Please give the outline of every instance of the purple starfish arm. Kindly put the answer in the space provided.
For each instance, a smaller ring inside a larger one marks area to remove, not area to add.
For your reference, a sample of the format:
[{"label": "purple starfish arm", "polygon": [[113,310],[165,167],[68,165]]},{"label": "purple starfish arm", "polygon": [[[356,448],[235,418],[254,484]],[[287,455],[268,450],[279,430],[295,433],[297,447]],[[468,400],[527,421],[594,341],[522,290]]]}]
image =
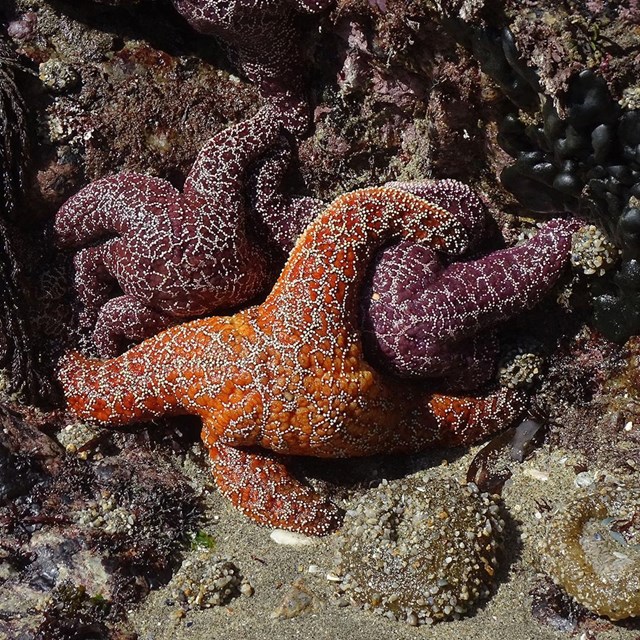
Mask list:
[{"label": "purple starfish arm", "polygon": [[310,110],[307,98],[303,67],[303,57],[299,42],[300,36],[295,21],[296,12],[315,13],[323,11],[333,4],[333,0],[228,0],[173,0],[174,6],[196,31],[220,37],[231,49],[237,58],[238,64],[248,78],[258,86],[261,92],[282,116],[285,127],[294,134],[301,135],[308,129],[310,122]]},{"label": "purple starfish arm", "polygon": [[465,184],[453,179],[444,179],[440,180],[404,181],[387,182],[384,187],[397,188],[407,191],[443,208],[451,214],[462,224],[469,234],[469,245],[466,250],[474,249],[485,236],[488,216],[483,202],[473,190]]},{"label": "purple starfish arm", "polygon": [[[146,337],[184,317],[192,317],[246,302],[263,290],[271,278],[271,269],[262,246],[246,230],[245,183],[249,166],[277,142],[281,126],[268,108],[252,118],[218,133],[201,150],[181,193],[164,180],[128,172],[104,178],[87,186],[63,205],[56,216],[55,229],[60,246],[79,248],[75,256],[75,287],[84,309],[80,324],[85,327],[95,326],[93,341],[103,355],[116,353],[129,341]],[[109,301],[117,285],[124,295]]]},{"label": "purple starfish arm", "polygon": [[[493,332],[487,331],[459,341],[438,340],[437,336],[429,336],[432,341],[437,341],[437,353],[430,353],[428,370],[420,358],[422,350],[434,346],[424,344],[420,338],[413,338],[407,334],[389,335],[396,330],[404,331],[421,322],[422,318],[411,313],[422,313],[420,306],[406,310],[415,294],[435,284],[446,269],[439,255],[429,247],[406,241],[402,241],[381,251],[371,269],[361,298],[363,339],[366,356],[383,369],[404,375],[408,374],[407,370],[400,370],[397,363],[414,368],[409,373],[416,376],[447,377],[451,388],[475,388],[487,382],[491,378],[498,351],[497,341]],[[458,380],[462,371],[464,376]]]},{"label": "purple starfish arm", "polygon": [[320,199],[308,196],[289,195],[284,184],[292,159],[292,151],[287,141],[282,137],[276,146],[271,150],[255,165],[249,189],[252,221],[265,243],[276,247],[286,254],[290,252],[299,236],[311,221],[326,207],[326,203]]},{"label": "purple starfish arm", "polygon": [[[557,281],[569,257],[572,233],[579,227],[578,221],[555,219],[543,226],[535,237],[522,245],[497,251],[477,260],[454,263],[438,271],[436,266],[426,269],[422,266],[424,261],[411,246],[401,244],[388,249],[379,256],[362,298],[364,331],[369,357],[383,367],[401,376],[437,376],[458,375],[462,366],[472,366],[471,349],[475,349],[486,363],[491,360],[491,344],[479,345],[473,342],[474,336],[481,336],[497,324],[537,304]],[[472,378],[476,375],[481,366],[473,367]]]}]

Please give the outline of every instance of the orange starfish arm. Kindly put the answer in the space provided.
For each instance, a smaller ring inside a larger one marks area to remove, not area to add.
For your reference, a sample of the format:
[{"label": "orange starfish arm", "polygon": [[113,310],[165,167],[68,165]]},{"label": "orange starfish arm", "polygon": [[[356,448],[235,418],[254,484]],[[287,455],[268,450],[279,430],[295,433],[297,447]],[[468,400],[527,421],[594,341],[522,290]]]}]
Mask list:
[{"label": "orange starfish arm", "polygon": [[435,446],[458,446],[471,444],[484,439],[493,434],[503,430],[523,414],[526,404],[526,393],[507,389],[500,389],[494,393],[478,397],[432,394],[428,399],[426,413],[432,415],[437,424],[436,437],[431,444]]},{"label": "orange starfish arm", "polygon": [[320,536],[328,534],[337,527],[340,521],[339,509],[335,505],[295,479],[277,457],[264,451],[241,449],[224,445],[218,442],[208,448],[213,464],[213,472],[215,481],[222,495],[229,499],[237,508],[260,524],[272,527],[280,527],[306,534]]}]

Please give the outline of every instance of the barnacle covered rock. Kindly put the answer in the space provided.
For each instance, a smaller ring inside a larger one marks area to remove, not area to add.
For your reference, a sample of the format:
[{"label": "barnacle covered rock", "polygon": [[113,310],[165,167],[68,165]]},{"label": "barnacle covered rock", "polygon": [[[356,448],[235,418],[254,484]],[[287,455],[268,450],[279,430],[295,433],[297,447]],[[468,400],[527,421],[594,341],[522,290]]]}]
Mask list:
[{"label": "barnacle covered rock", "polygon": [[531,386],[539,377],[544,365],[544,359],[541,354],[533,352],[524,351],[519,348],[508,353],[502,358],[498,368],[498,379],[501,385],[510,388],[526,388]]},{"label": "barnacle covered rock", "polygon": [[341,589],[364,608],[413,625],[428,624],[441,620],[456,619],[468,612],[479,601],[488,597],[497,565],[496,554],[503,525],[497,505],[490,495],[480,493],[475,484],[462,485],[457,480],[418,475],[391,484],[384,480],[377,489],[361,498],[347,514],[339,536],[338,571],[342,576]]},{"label": "barnacle covered rock", "polygon": [[595,225],[591,224],[583,227],[573,234],[571,252],[571,262],[573,266],[579,268],[587,275],[603,275],[619,259],[619,250],[606,234]]},{"label": "barnacle covered rock", "polygon": [[0,404],[0,608],[0,638],[41,638],[54,639],[87,637],[124,640],[125,636],[116,632],[114,627],[149,590],[167,582],[187,537],[200,525],[201,503],[182,474],[153,446],[153,454],[147,442],[128,447],[126,434],[111,441],[93,442],[91,456],[76,448],[78,455],[65,454],[58,441],[43,431],[61,424],[50,415],[29,409],[7,408]]},{"label": "barnacle covered rock", "polygon": [[640,487],[625,487],[621,486],[573,498],[550,516],[546,526],[546,535],[542,536],[539,546],[541,567],[577,601],[595,613],[617,620],[640,615],[640,499]]}]

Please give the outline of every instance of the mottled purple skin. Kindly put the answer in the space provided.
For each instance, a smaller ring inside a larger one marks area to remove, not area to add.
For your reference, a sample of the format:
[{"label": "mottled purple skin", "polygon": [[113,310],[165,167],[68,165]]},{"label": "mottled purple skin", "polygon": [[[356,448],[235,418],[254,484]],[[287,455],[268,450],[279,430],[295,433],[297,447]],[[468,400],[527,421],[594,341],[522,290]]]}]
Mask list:
[{"label": "mottled purple skin", "polygon": [[310,222],[325,208],[326,203],[320,199],[308,196],[290,195],[284,184],[292,161],[291,147],[285,139],[281,138],[275,146],[257,162],[252,173],[249,188],[251,222],[264,242],[280,251],[285,256],[290,252],[299,236]]},{"label": "mottled purple skin", "polygon": [[457,386],[471,388],[483,383],[492,375],[495,364],[495,344],[490,330],[496,325],[536,305],[557,281],[569,258],[572,234],[580,225],[574,220],[555,219],[545,224],[534,238],[518,246],[497,251],[477,260],[455,263],[443,267],[436,256],[405,242],[389,248],[379,254],[362,298],[364,340],[368,357],[378,365],[399,376],[447,377]]},{"label": "mottled purple skin", "polygon": [[486,209],[482,201],[472,189],[463,183],[450,179],[441,180],[403,181],[388,182],[383,186],[402,189],[427,200],[446,210],[456,217],[469,233],[469,246],[467,251],[474,249],[482,240],[485,236],[488,218]]},{"label": "mottled purple skin", "polygon": [[280,112],[285,127],[294,134],[303,135],[310,125],[310,109],[306,94],[302,51],[299,45],[300,35],[295,24],[296,13],[316,14],[323,11],[333,4],[333,0],[173,0],[174,6],[196,31],[217,36],[229,46],[237,58],[237,63],[249,80],[257,85],[262,95]]},{"label": "mottled purple skin", "polygon": [[[104,178],[87,186],[63,205],[55,218],[55,230],[60,246],[79,249],[75,256],[75,287],[84,309],[80,326],[94,327],[93,339],[100,355],[116,355],[131,342],[137,342],[182,319],[210,313],[216,309],[235,307],[253,298],[267,286],[274,270],[260,241],[247,230],[246,181],[249,166],[276,143],[281,129],[279,122],[267,108],[254,117],[217,134],[201,150],[187,179],[182,194],[165,180],[128,172]],[[110,299],[116,284],[123,292],[122,296]]]}]

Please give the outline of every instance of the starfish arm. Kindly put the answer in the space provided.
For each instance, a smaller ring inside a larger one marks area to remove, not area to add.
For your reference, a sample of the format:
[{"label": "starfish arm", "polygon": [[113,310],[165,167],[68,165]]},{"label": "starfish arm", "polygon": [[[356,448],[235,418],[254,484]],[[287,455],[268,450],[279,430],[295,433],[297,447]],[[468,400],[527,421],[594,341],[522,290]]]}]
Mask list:
[{"label": "starfish arm", "polygon": [[249,165],[263,156],[277,141],[282,127],[272,109],[265,107],[251,118],[224,129],[207,141],[199,153],[185,182],[183,193],[193,208],[208,206],[218,215],[222,210],[227,218],[230,211],[236,212],[234,224],[244,224],[244,187]]},{"label": "starfish arm", "polygon": [[74,247],[85,246],[96,241],[118,235],[126,235],[146,222],[165,215],[169,204],[181,195],[170,183],[165,180],[131,172],[122,172],[95,181],[85,187],[63,204],[56,214],[54,228],[57,243],[63,247]]},{"label": "starfish arm", "polygon": [[93,334],[93,341],[101,355],[113,357],[121,353],[130,345],[149,338],[177,322],[174,316],[150,308],[133,296],[124,295],[108,300],[100,309]]},{"label": "starfish arm", "polygon": [[282,137],[279,143],[257,163],[253,173],[250,194],[253,214],[256,218],[256,223],[268,239],[288,254],[296,240],[312,219],[324,209],[325,203],[317,198],[301,196],[288,196],[283,186],[284,181],[292,160],[292,153],[289,145]]},{"label": "starfish arm", "polygon": [[430,444],[438,446],[455,446],[468,445],[482,440],[493,434],[505,429],[521,417],[526,407],[526,394],[517,390],[501,389],[487,396],[447,395],[434,393],[427,397],[424,407],[426,423],[434,420],[437,426],[437,439]]},{"label": "starfish arm", "polygon": [[570,220],[554,220],[544,226],[533,239],[521,245],[494,252],[478,260],[453,264],[443,271],[438,279],[408,302],[404,310],[415,320],[415,325],[408,329],[418,337],[424,331],[443,340],[457,340],[469,337],[536,305],[553,286],[567,264],[570,253],[572,232],[577,228],[577,223]]},{"label": "starfish arm", "polygon": [[431,247],[407,240],[402,241],[387,247],[378,252],[369,268],[360,298],[362,338],[365,353],[370,362],[387,371],[398,373],[396,365],[406,351],[412,352],[413,348],[407,342],[411,339],[406,331],[398,331],[397,325],[401,324],[405,318],[404,307],[415,293],[433,283],[444,268],[439,256]]},{"label": "starfish arm", "polygon": [[[156,376],[144,368],[144,362],[134,362],[129,356],[130,352],[118,358],[104,361],[88,358],[76,352],[69,352],[59,362],[58,378],[64,390],[67,407],[80,419],[93,420],[112,426],[121,425],[177,412],[179,405],[174,396],[163,396],[158,392],[159,387]],[[128,362],[122,362],[126,356]]]},{"label": "starfish arm", "polygon": [[[231,421],[238,431],[249,430],[261,418],[256,410],[258,399],[250,392],[253,378],[249,360],[261,352],[246,316],[252,309],[234,316],[201,319],[170,327],[117,357],[104,360],[85,357],[78,353],[66,353],[59,363],[58,378],[63,389],[69,410],[80,418],[112,425],[121,425],[165,415],[192,414],[214,423],[210,417],[214,414],[222,425]],[[252,444],[245,433],[243,444]],[[217,433],[211,436],[215,441]]]},{"label": "starfish arm", "polygon": [[113,239],[103,244],[84,248],[78,251],[73,258],[74,274],[74,284],[79,300],[83,306],[79,320],[80,326],[91,327],[95,322],[100,308],[110,297],[114,288],[115,278],[114,274],[109,270],[107,256],[113,243],[119,239]]},{"label": "starfish arm", "polygon": [[[558,219],[547,223],[534,238],[521,245],[497,251],[477,260],[454,263],[443,269],[435,276],[421,273],[422,264],[403,244],[393,247],[379,257],[379,267],[371,280],[378,294],[376,301],[365,300],[365,326],[373,328],[377,339],[373,352],[374,359],[383,360],[385,367],[402,376],[430,376],[443,374],[442,365],[459,346],[464,350],[464,342],[485,331],[536,305],[556,283],[567,263],[570,252],[572,234],[579,224],[575,221]],[[451,361],[449,369],[453,372],[455,362]],[[404,264],[404,270],[397,269],[397,264]]]},{"label": "starfish arm", "polygon": [[234,448],[217,442],[209,447],[215,481],[222,495],[229,499],[237,508],[261,525],[283,528],[309,535],[323,536],[329,533],[339,525],[339,510],[335,505],[291,476],[280,459],[268,452]]},{"label": "starfish arm", "polygon": [[443,180],[399,181],[386,183],[385,187],[396,188],[408,191],[446,210],[462,224],[469,234],[469,242],[464,251],[479,243],[484,237],[487,225],[488,215],[484,204],[475,191],[465,184],[453,179],[445,179]]},{"label": "starfish arm", "polygon": [[[214,318],[211,323],[199,320],[169,328],[117,357],[104,360],[86,357],[76,352],[66,353],[58,364],[58,379],[64,391],[68,408],[79,418],[96,421],[113,426],[151,419],[157,416],[188,413],[184,408],[185,398],[191,398],[203,385],[204,374],[199,361],[205,348],[210,348],[214,354],[210,361],[209,380],[213,380],[210,392],[215,393],[215,377],[221,363],[233,361],[224,333],[225,319],[217,322]],[[198,415],[197,409],[190,412]]]}]

